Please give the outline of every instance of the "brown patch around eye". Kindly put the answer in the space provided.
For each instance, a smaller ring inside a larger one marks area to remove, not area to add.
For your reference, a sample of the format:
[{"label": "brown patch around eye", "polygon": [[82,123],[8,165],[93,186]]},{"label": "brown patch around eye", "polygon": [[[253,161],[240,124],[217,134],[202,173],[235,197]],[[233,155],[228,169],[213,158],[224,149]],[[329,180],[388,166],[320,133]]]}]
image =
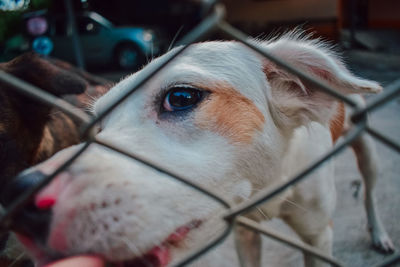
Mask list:
[{"label": "brown patch around eye", "polygon": [[250,143],[252,140],[255,133],[262,130],[265,120],[264,116],[254,104],[254,103],[229,86],[230,85],[220,84],[215,88],[205,88],[211,92],[211,93],[208,99],[204,100],[199,106],[195,116],[195,123],[199,128],[209,130],[217,133],[225,137],[229,138],[232,143]]}]

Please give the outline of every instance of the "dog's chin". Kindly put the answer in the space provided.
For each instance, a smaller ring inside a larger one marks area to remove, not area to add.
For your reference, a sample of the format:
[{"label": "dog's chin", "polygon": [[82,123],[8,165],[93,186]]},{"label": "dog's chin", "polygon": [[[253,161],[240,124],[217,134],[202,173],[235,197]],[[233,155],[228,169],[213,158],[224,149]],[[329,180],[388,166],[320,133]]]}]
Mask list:
[{"label": "dog's chin", "polygon": [[[105,259],[111,263],[111,266],[120,267],[142,267],[140,266],[162,267],[167,266],[171,261],[171,250],[179,248],[182,242],[193,229],[197,228],[202,224],[202,220],[194,220],[183,226],[179,227],[162,242],[141,255],[128,260],[118,261],[114,261],[111,259]],[[64,257],[59,255],[50,255],[38,246],[28,237],[17,234],[18,238],[20,241],[30,253],[29,253],[34,259],[36,266],[45,266],[51,262],[58,261]],[[84,255],[93,255],[100,258],[104,258],[103,255],[95,253],[84,253]],[[76,254],[72,256],[80,256]]]},{"label": "dog's chin", "polygon": [[194,229],[199,227],[202,221],[198,220],[194,220],[189,223],[176,229],[174,233],[170,234],[161,244],[154,247],[147,252],[141,256],[133,259],[115,263],[115,267],[145,267],[143,266],[161,267],[167,266],[171,260],[171,249],[179,247],[180,243],[185,240],[190,231]]}]

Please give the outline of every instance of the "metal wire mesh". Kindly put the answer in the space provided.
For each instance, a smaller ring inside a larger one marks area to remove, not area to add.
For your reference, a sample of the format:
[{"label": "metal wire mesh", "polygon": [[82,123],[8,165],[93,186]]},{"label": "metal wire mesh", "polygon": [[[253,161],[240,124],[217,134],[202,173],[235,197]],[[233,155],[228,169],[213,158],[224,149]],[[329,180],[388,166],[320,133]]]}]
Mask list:
[{"label": "metal wire mesh", "polygon": [[[158,65],[146,76],[136,80],[131,89],[110,105],[100,114],[96,118],[92,118],[74,106],[4,72],[0,71],[0,80],[12,87],[18,92],[35,99],[45,104],[59,109],[71,117],[82,122],[81,134],[88,140],[83,147],[52,174],[35,187],[28,190],[20,196],[5,210],[0,210],[0,233],[8,231],[13,222],[14,217],[22,207],[30,201],[33,195],[46,185],[58,174],[72,164],[92,142],[104,146],[166,174],[171,177],[199,191],[223,205],[226,211],[222,218],[225,223],[225,229],[216,237],[189,254],[178,262],[172,263],[173,266],[184,266],[216,246],[228,236],[236,225],[240,225],[312,255],[334,266],[345,266],[336,259],[322,253],[316,249],[301,242],[293,240],[241,215],[276,196],[288,188],[306,178],[308,174],[327,160],[341,151],[365,131],[399,153],[400,145],[369,126],[366,119],[367,114],[375,111],[378,107],[387,103],[400,93],[400,79],[385,88],[384,92],[368,102],[365,107],[361,107],[345,96],[339,93],[323,81],[309,75],[279,59],[249,42],[246,35],[231,26],[223,19],[225,11],[222,5],[214,3],[213,5],[209,4],[203,11],[208,13],[207,17],[178,43],[181,47],[168,55],[168,59]],[[257,193],[252,199],[232,207],[224,198],[211,190],[186,178],[151,160],[135,154],[122,148],[119,148],[97,139],[94,132],[94,126],[100,121],[159,71],[166,66],[192,43],[200,40],[215,30],[221,31],[233,39],[241,42],[289,72],[298,76],[314,85],[322,91],[336,98],[355,109],[352,118],[354,125],[350,132],[345,136],[339,144],[301,172],[284,183],[278,186],[266,189]],[[391,265],[400,261],[400,255],[396,254],[376,266],[382,267]]]}]

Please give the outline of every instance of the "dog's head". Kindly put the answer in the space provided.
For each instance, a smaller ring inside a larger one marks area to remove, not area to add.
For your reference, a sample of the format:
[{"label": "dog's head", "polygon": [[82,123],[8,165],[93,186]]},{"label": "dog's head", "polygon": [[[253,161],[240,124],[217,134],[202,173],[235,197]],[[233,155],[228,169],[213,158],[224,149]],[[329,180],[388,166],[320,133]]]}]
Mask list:
[{"label": "dog's head", "polygon": [[[206,42],[193,45],[132,95],[103,120],[97,138],[157,163],[221,194],[233,204],[249,198],[257,189],[281,182],[282,160],[294,129],[315,120],[327,126],[336,100],[321,93],[310,84],[290,74],[238,42]],[[207,240],[220,229],[209,224],[222,209],[220,205],[201,193],[159,172],[98,145],[91,145],[87,151],[66,171],[61,174],[35,197],[35,206],[52,212],[47,228],[28,237],[37,243],[28,245],[39,262],[49,257],[87,253],[98,254],[113,262],[124,262],[131,266],[150,262],[156,266],[163,266],[197,244],[196,240]],[[269,42],[260,42],[259,45],[297,68],[323,79],[342,93],[378,92],[382,88],[376,83],[356,78],[346,70],[338,57],[320,43],[299,38],[285,37]],[[111,103],[132,87],[138,77],[145,75],[166,58],[161,56],[139,72],[123,80],[95,103],[93,112],[98,115]],[[81,147],[75,146],[58,153],[54,157],[31,170],[50,173]],[[271,212],[279,207],[278,203],[272,203]]]},{"label": "dog's head", "polygon": [[[51,108],[48,106],[18,93],[12,88],[5,84],[0,82],[0,185],[1,187],[12,177],[25,168],[37,163],[40,156],[39,150],[43,139],[48,137],[49,133],[45,131],[45,125],[50,120],[51,114]],[[46,91],[54,95],[59,96],[66,94],[78,94],[83,93],[87,85],[86,81],[77,75],[69,71],[62,69],[32,53],[27,53],[9,62],[0,64],[0,70],[13,75]]]}]

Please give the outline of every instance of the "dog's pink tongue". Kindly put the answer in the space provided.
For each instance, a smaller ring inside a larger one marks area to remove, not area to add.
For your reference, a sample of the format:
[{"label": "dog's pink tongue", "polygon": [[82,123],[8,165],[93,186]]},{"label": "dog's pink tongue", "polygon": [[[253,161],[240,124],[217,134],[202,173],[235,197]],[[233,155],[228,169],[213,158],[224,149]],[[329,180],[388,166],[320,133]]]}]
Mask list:
[{"label": "dog's pink tongue", "polygon": [[[169,248],[171,245],[175,246],[186,237],[189,231],[193,228],[198,226],[201,222],[194,222],[189,225],[180,227],[172,234],[160,245],[153,248],[144,255],[131,261],[126,262],[117,264],[114,266],[129,267],[146,267],[150,266],[155,267],[163,267],[167,266],[171,259]],[[48,267],[72,267],[76,266],[95,267],[103,267],[104,263],[101,257],[93,256],[79,256],[67,259],[65,259],[45,266]],[[78,265],[75,263],[79,263]]]},{"label": "dog's pink tongue", "polygon": [[163,245],[155,247],[143,256],[132,261],[125,265],[123,266],[134,267],[143,267],[147,266],[158,267],[162,267],[166,266],[169,262],[170,260],[170,256],[169,251],[167,247]]},{"label": "dog's pink tongue", "polygon": [[168,244],[175,245],[177,244],[186,237],[188,233],[192,228],[188,226],[183,226],[178,228],[175,232],[168,237],[162,245],[155,247],[143,256],[132,261],[127,265],[130,267],[139,267],[146,266],[159,267],[163,267],[167,265],[170,261],[170,253],[168,248]]}]

